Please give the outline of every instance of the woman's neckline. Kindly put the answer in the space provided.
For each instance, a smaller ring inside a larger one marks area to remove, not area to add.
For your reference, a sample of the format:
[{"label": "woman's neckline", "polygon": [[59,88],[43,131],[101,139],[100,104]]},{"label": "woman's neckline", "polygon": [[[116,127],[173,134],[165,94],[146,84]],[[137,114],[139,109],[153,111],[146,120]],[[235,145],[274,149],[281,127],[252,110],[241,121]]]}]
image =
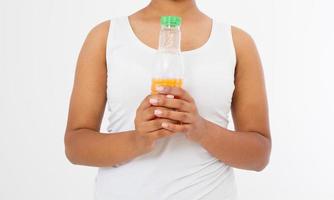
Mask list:
[{"label": "woman's neckline", "polygon": [[[211,29],[210,34],[208,38],[205,43],[198,47],[193,49],[182,51],[180,52],[185,55],[187,54],[191,54],[198,53],[208,47],[211,42],[212,38],[214,34],[215,24],[215,20],[213,19],[211,19],[212,23],[211,24]],[[134,41],[135,41],[141,46],[146,49],[155,53],[158,49],[152,47],[143,42],[135,33],[133,30],[132,26],[129,19],[129,16],[125,16],[127,17],[124,17],[129,30],[130,34]]]}]

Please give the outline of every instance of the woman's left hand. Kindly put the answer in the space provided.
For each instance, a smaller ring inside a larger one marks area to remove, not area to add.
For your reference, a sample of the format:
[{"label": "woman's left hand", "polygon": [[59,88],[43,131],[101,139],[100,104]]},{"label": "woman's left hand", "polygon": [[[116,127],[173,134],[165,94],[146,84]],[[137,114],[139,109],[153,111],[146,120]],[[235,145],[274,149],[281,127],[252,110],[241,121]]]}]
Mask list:
[{"label": "woman's left hand", "polygon": [[195,102],[188,92],[181,88],[177,87],[168,87],[166,86],[162,87],[160,86],[155,89],[160,93],[156,95],[153,95],[150,99],[151,104],[157,108],[154,111],[154,115],[158,117],[171,119],[181,122],[178,124],[166,123],[162,123],[162,127],[171,131],[176,132],[181,132],[185,133],[188,138],[196,142],[200,142],[203,134],[205,134],[207,125],[207,121],[199,115]]}]

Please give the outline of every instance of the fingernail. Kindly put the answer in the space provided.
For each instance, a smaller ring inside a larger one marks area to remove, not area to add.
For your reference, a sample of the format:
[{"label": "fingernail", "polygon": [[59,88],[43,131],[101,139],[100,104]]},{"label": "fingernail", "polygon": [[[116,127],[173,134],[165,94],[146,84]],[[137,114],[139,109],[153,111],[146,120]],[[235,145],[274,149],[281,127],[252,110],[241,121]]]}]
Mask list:
[{"label": "fingernail", "polygon": [[174,95],[166,95],[166,97],[170,99],[174,99]]},{"label": "fingernail", "polygon": [[164,122],[162,124],[163,129],[164,128],[168,128],[168,123]]},{"label": "fingernail", "polygon": [[160,116],[162,113],[162,111],[158,109],[156,109],[155,111],[154,109],[154,114]]},{"label": "fingernail", "polygon": [[157,86],[156,89],[158,92],[162,92],[164,89],[164,87],[162,86]]},{"label": "fingernail", "polygon": [[154,105],[158,103],[158,100],[154,98],[152,98],[148,101],[152,104],[154,104]]}]

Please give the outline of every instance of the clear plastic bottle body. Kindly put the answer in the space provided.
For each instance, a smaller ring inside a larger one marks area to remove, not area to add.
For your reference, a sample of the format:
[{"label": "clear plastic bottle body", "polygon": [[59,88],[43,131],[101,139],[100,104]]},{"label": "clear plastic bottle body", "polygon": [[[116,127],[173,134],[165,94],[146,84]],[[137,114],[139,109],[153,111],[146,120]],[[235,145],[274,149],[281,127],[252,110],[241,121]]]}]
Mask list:
[{"label": "clear plastic bottle body", "polygon": [[156,58],[155,63],[153,67],[153,72],[151,88],[151,93],[156,94],[155,90],[156,86],[169,86],[182,87],[183,83],[184,67],[183,58],[182,58],[180,46],[181,42],[181,35],[180,26],[169,26],[161,25],[159,40],[159,48],[156,54]]}]

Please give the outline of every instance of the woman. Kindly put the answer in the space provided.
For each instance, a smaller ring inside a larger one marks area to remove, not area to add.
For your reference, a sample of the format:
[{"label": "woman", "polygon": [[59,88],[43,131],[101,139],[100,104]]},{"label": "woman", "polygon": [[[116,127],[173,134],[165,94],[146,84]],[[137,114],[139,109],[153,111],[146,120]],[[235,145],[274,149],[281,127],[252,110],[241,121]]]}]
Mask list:
[{"label": "woman", "polygon": [[[128,17],[115,18],[97,25],[88,35],[79,56],[70,106],[65,138],[66,154],[69,160],[75,164],[100,167],[96,182],[96,200],[115,199],[123,200],[138,199],[143,200],[172,199],[196,199],[215,200],[236,199],[236,189],[232,167],[249,170],[260,171],[267,165],[270,154],[271,144],[264,79],[260,59],[253,41],[249,35],[240,29],[216,21],[205,15],[198,9],[194,0],[152,0],[149,5]],[[183,53],[185,65],[185,84],[183,88],[161,87],[158,95],[150,95],[150,71],[148,67],[158,46],[158,37],[160,28],[159,18],[164,15],[176,15],[182,18],[182,36],[181,49]],[[100,134],[100,126],[106,102],[110,111],[108,131],[113,134]],[[228,114],[231,109],[236,131],[227,130]]]}]

